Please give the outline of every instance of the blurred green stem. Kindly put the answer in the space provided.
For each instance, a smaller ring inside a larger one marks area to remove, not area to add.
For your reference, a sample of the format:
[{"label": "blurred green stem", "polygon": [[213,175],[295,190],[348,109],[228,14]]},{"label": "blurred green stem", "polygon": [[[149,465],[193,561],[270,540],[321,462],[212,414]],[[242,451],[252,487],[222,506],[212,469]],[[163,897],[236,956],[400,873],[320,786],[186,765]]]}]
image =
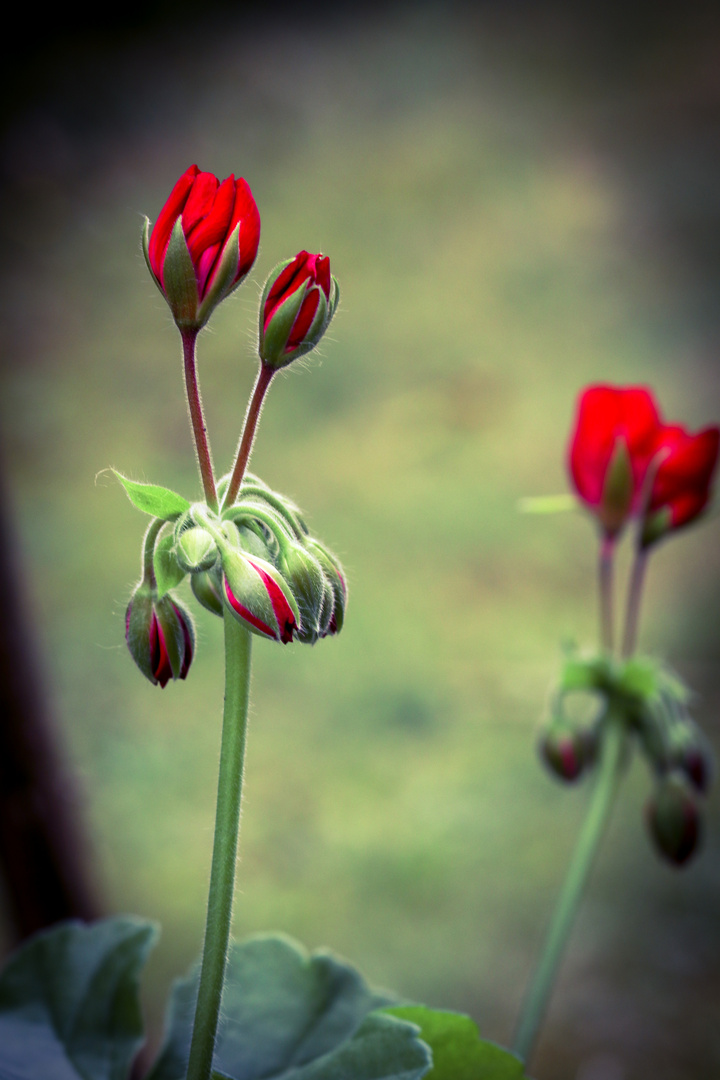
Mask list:
[{"label": "blurred green stem", "polygon": [[590,870],[611,809],[619,777],[624,739],[624,726],[622,716],[615,714],[611,705],[604,719],[600,764],[588,811],[551,922],[541,957],[525,997],[513,1045],[514,1052],[528,1064],[535,1045],[539,1029],[546,1011],[562,956],[570,933]]},{"label": "blurred green stem", "polygon": [[613,628],[613,562],[615,547],[615,541],[613,537],[604,536],[601,542],[599,561],[599,583],[601,638],[602,647],[608,654],[612,654],[614,637]]},{"label": "blurred green stem", "polygon": [[225,641],[225,697],[219,773],[215,831],[205,937],[196,1010],[186,1080],[210,1080],[230,930],[238,842],[249,693],[251,657],[251,633],[225,609],[224,619]]},{"label": "blurred green stem", "polygon": [[636,552],[630,579],[626,617],[622,647],[622,655],[623,659],[629,658],[635,650],[639,623],[639,618],[648,554],[646,549],[639,547]]},{"label": "blurred green stem", "polygon": [[210,450],[202,406],[196,368],[196,344],[198,331],[193,329],[181,331],[186,391],[198,463],[206,502],[211,510],[217,511],[218,503]]}]

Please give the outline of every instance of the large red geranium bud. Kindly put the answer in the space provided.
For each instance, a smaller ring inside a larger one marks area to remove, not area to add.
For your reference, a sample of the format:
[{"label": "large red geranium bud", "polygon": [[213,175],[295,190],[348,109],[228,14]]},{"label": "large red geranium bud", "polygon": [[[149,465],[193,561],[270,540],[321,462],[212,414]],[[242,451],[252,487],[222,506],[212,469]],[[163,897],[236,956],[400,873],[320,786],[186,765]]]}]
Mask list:
[{"label": "large red geranium bud", "polygon": [[586,388],[579,397],[575,424],[570,443],[568,461],[573,484],[579,497],[598,519],[605,534],[609,537],[617,535],[630,515],[640,510],[646,473],[656,451],[657,437],[662,422],[651,391],[643,387],[618,387],[601,384]]},{"label": "large red geranium bud", "polygon": [[320,254],[311,254],[303,250],[293,259],[281,264],[273,270],[265,286],[260,306],[259,355],[264,364],[275,369],[283,367],[316,346],[325,332],[336,310],[339,298],[339,289],[336,279],[331,275],[329,258]]},{"label": "large red geranium bud", "polygon": [[256,556],[227,547],[222,553],[223,581],[223,599],[229,610],[255,634],[284,643],[292,642],[293,636],[302,626],[299,610],[288,584],[272,564]]},{"label": "large red geranium bud", "polygon": [[647,820],[649,829],[657,850],[663,857],[679,866],[685,864],[695,851],[700,838],[701,820],[696,798],[688,779],[679,771],[672,771],[661,779],[653,796],[647,806]]},{"label": "large red geranium bud", "polygon": [[658,463],[651,490],[649,505],[643,525],[642,544],[646,547],[670,531],[691,523],[700,515],[708,503],[717,462],[720,442],[720,429],[716,426],[710,426],[693,435],[680,425],[663,425],[657,434],[655,448]]},{"label": "large red geranium bud", "polygon": [[197,330],[206,322],[215,306],[235,288],[249,272],[257,254],[260,232],[259,212],[249,187],[244,179],[231,176],[221,182],[212,173],[202,172],[193,164],[177,182],[150,233],[147,218],[143,238],[143,248],[148,267],[168,303],[179,329]]},{"label": "large red geranium bud", "polygon": [[170,679],[185,679],[193,657],[195,641],[193,624],[190,614],[168,594],[158,599],[151,588],[143,583],[136,590],[128,605],[126,616],[126,639],[130,653],[142,673],[155,685],[159,684],[163,689]]}]

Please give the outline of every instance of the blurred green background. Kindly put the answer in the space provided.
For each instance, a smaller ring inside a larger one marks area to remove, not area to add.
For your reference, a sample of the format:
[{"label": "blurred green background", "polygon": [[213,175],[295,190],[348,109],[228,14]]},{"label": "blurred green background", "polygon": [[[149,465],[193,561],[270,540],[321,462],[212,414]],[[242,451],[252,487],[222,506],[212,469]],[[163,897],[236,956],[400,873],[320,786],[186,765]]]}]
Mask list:
[{"label": "blurred green background", "polygon": [[[13,102],[5,101],[1,167],[4,236],[2,442],[34,620],[66,751],[81,788],[105,908],[156,918],[164,931],[147,973],[146,1010],[156,1042],[169,981],[187,968],[200,947],[210,854],[222,691],[221,623],[199,610],[197,655],[187,682],[156,691],[134,669],[123,642],[123,612],[138,569],[143,522],[105,467],[197,495],[199,488],[186,420],[177,335],[139,254],[141,214],[153,218],[187,165],[248,179],[263,217],[261,251],[250,281],[218,311],[200,342],[200,374],[216,465],[228,468],[253,377],[257,292],[271,266],[303,247],[328,253],[342,288],[342,307],[318,355],[276,381],[263,418],[251,467],[305,508],[312,529],[338,552],[349,574],[350,601],[344,633],[311,649],[257,643],[234,933],[281,928],[312,947],[327,945],[355,961],[370,979],[418,1000],[471,1012],[486,1036],[506,1043],[588,799],[587,785],[564,790],[538,764],[534,740],[564,639],[595,642],[594,531],[583,514],[531,518],[517,512],[520,497],[566,491],[564,455],[576,394],[590,381],[646,382],[654,386],[667,417],[695,427],[718,419],[720,241],[718,27],[700,8],[644,22],[631,6],[582,17],[559,5],[416,6],[302,15],[279,8],[272,19],[227,5],[201,16],[188,5],[118,31],[74,27],[20,58]],[[702,1080],[720,1073],[720,794],[710,794],[703,854],[681,874],[658,862],[643,830],[643,805],[652,787],[644,763],[636,759],[628,775],[554,997],[534,1072],[547,1080]],[[718,520],[676,537],[653,556],[641,644],[667,658],[697,689],[696,715],[718,747]]]}]

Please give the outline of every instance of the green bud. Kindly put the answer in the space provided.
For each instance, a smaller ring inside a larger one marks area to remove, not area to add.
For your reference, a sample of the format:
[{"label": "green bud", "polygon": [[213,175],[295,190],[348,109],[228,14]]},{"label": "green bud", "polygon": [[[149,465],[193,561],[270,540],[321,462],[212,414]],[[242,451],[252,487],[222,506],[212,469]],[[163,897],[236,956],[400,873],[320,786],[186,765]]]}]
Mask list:
[{"label": "green bud", "polygon": [[221,575],[216,571],[204,571],[191,574],[191,590],[200,604],[213,614],[223,617],[223,607],[221,587]]},{"label": "green bud", "polygon": [[217,559],[217,547],[210,533],[202,527],[195,526],[183,531],[177,541],[175,549],[177,561],[182,568],[188,572],[192,573],[211,569]]}]

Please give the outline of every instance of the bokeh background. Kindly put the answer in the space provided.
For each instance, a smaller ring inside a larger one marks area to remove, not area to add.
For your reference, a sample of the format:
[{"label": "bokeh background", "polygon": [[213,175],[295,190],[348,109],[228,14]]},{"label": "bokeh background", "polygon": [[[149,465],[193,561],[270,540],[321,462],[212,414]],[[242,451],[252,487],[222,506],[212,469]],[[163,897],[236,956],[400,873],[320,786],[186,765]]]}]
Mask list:
[{"label": "bokeh background", "polygon": [[[507,1043],[587,801],[588,785],[564,790],[539,767],[534,743],[563,640],[595,642],[594,532],[583,514],[531,517],[517,512],[521,497],[566,491],[564,451],[577,391],[590,381],[649,382],[668,416],[695,427],[719,419],[720,255],[720,22],[710,6],[607,5],[596,13],[553,4],[410,5],[348,10],[205,5],[129,9],[90,23],[59,19],[22,36],[3,76],[1,176],[3,380],[0,404],[4,466],[23,562],[25,592],[65,753],[81,793],[98,887],[106,912],[134,912],[162,922],[162,939],[148,967],[144,1001],[153,1043],[158,1041],[168,983],[191,963],[200,946],[210,856],[222,689],[221,622],[199,611],[197,654],[188,681],[157,691],[141,678],[124,649],[122,616],[138,567],[143,523],[105,467],[194,494],[199,491],[185,412],[177,335],[139,254],[141,214],[153,217],[188,164],[249,180],[263,217],[261,251],[251,280],[217,312],[201,341],[201,379],[216,464],[229,466],[254,373],[253,345],[259,287],[274,264],[303,247],[328,253],[342,286],[342,306],[318,356],[275,382],[260,430],[252,468],[305,508],[313,530],[341,554],[352,594],[344,633],[311,649],[257,643],[235,934],[280,927],[311,947],[329,946],[355,961],[370,979],[415,999],[472,1013],[486,1036]],[[703,855],[680,873],[658,862],[644,833],[643,806],[652,786],[643,761],[633,761],[562,971],[533,1072],[542,1080],[700,1080],[720,1073],[720,794],[710,794]],[[667,542],[653,557],[643,621],[642,646],[667,658],[697,689],[696,717],[719,745],[718,519]]]}]

